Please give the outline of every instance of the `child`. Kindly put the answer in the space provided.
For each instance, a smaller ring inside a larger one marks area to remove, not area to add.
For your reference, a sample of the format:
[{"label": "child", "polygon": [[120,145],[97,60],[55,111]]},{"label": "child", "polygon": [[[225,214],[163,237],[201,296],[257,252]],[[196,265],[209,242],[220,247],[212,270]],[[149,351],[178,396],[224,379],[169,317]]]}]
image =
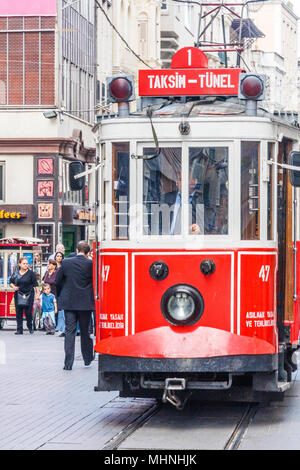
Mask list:
[{"label": "child", "polygon": [[42,322],[44,325],[47,334],[54,335],[55,333],[55,313],[57,313],[57,302],[55,296],[51,292],[51,286],[47,283],[43,285],[42,292],[41,300],[42,308]]}]

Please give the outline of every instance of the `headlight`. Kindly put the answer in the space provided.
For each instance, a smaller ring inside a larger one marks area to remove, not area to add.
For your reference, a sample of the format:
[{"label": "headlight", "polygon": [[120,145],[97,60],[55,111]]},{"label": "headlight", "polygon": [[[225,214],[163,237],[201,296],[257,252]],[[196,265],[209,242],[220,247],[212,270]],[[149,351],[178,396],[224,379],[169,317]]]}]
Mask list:
[{"label": "headlight", "polygon": [[199,320],[203,313],[204,309],[204,301],[199,291],[193,287],[185,284],[182,284],[173,286],[166,291],[162,298],[161,305],[162,312],[165,317],[171,324],[178,325],[193,325]]}]

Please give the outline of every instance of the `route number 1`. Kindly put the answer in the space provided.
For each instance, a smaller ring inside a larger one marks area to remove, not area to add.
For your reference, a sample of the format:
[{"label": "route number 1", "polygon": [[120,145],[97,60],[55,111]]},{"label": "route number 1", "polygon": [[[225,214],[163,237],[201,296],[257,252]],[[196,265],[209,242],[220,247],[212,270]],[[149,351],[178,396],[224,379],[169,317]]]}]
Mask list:
[{"label": "route number 1", "polygon": [[262,282],[268,282],[270,271],[270,266],[268,265],[262,265],[262,266],[259,273],[259,278],[263,279],[262,280]]}]

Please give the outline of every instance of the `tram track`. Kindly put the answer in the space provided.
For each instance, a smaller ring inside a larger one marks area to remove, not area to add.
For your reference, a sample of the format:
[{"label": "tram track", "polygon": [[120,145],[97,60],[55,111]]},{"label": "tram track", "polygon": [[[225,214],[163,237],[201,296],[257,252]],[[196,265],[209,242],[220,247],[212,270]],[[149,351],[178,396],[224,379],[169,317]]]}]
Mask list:
[{"label": "tram track", "polygon": [[[155,416],[165,405],[161,402],[157,402],[140,415],[118,433],[109,441],[105,445],[102,450],[117,450],[123,442],[141,428]],[[256,403],[245,404],[245,408],[241,416],[228,439],[222,449],[231,451],[238,450],[241,443],[260,405]]]},{"label": "tram track", "polygon": [[117,434],[104,446],[102,450],[117,450],[120,444],[124,441],[137,430],[140,428],[156,414],[160,410],[162,406],[162,402],[155,403],[148,409]]},{"label": "tram track", "polygon": [[243,438],[257,411],[259,406],[257,403],[253,404],[254,403],[247,405],[247,407],[241,418],[230,437],[225,445],[223,450],[227,450],[231,451],[234,450],[238,450]]}]

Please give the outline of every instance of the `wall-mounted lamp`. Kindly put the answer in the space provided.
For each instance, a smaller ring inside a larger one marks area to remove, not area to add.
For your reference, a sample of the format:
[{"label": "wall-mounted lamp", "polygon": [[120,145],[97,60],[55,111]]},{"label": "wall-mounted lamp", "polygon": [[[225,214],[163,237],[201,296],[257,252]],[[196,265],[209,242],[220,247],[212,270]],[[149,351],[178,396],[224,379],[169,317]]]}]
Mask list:
[{"label": "wall-mounted lamp", "polygon": [[48,119],[56,118],[58,114],[57,111],[53,110],[49,110],[51,111],[47,111],[43,112],[44,117]]}]

